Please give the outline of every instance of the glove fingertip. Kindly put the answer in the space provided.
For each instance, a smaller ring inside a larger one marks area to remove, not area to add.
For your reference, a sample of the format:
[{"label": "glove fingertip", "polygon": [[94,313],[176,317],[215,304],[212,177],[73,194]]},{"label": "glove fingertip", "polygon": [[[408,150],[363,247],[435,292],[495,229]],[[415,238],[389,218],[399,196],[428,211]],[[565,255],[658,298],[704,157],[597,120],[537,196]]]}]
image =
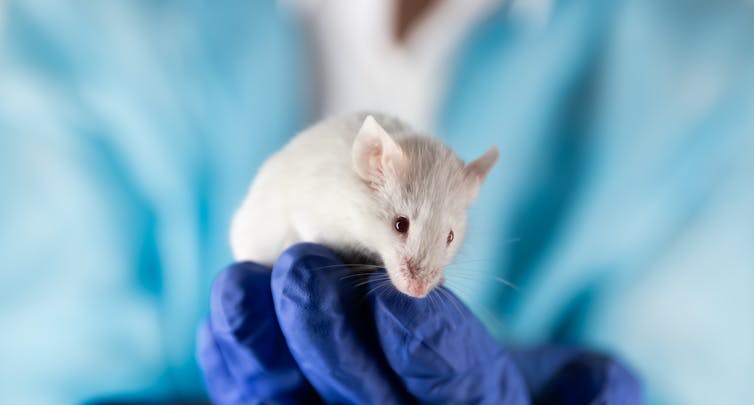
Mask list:
[{"label": "glove fingertip", "polygon": [[373,325],[365,315],[368,307],[358,289],[343,282],[353,273],[349,264],[345,264],[331,249],[318,245],[306,243],[295,245],[285,251],[274,265],[272,277],[272,290],[276,313],[289,348],[304,374],[326,403],[409,403],[408,396],[390,369],[380,350]]},{"label": "glove fingertip", "polygon": [[232,334],[243,328],[249,318],[260,317],[267,317],[272,314],[272,300],[270,288],[270,272],[269,268],[250,262],[239,262],[231,265],[221,272],[216,278],[211,289],[210,300],[212,327],[215,333]]},{"label": "glove fingertip", "polygon": [[199,366],[202,371],[202,377],[205,388],[213,403],[233,403],[239,394],[237,387],[233,382],[230,372],[216,343],[213,337],[211,328],[209,322],[205,321],[201,325],[197,332],[196,338],[197,340],[195,357]]},{"label": "glove fingertip", "polygon": [[[334,285],[333,278],[340,278],[347,268],[334,252],[324,246],[311,243],[302,243],[294,245],[283,252],[274,265],[271,282],[272,292],[276,305],[280,303],[283,295],[294,302],[301,303],[308,301],[311,295],[320,296],[328,295]],[[282,308],[278,306],[277,310],[280,317]]]},{"label": "glove fingertip", "polygon": [[299,267],[299,263],[305,260],[313,259],[317,259],[335,263],[341,263],[341,259],[330,249],[322,245],[311,243],[300,243],[292,246],[285,250],[279,257],[274,266],[274,268],[286,269],[293,269]]}]

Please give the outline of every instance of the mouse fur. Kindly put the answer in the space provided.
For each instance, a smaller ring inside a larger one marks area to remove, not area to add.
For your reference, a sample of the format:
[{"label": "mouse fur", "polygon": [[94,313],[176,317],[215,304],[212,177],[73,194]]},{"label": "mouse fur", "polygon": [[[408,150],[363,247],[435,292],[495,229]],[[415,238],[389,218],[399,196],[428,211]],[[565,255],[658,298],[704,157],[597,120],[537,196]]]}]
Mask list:
[{"label": "mouse fur", "polygon": [[253,261],[270,266],[287,247],[300,242],[320,243],[341,252],[352,252],[375,259],[386,268],[390,281],[402,293],[415,297],[423,297],[442,281],[443,269],[457,253],[466,230],[466,209],[474,201],[485,178],[497,160],[499,151],[494,146],[479,158],[467,165],[446,145],[436,138],[419,133],[397,118],[377,113],[360,112],[326,119],[303,131],[264,163],[253,180],[247,195],[232,221],[230,239],[233,256],[238,261]]}]

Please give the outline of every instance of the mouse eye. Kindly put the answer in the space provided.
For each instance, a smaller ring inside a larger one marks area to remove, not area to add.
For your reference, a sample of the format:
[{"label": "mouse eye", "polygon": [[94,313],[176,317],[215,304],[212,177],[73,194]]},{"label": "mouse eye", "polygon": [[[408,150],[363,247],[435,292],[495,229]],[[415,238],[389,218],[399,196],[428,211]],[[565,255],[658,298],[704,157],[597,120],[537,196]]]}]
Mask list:
[{"label": "mouse eye", "polygon": [[451,230],[448,235],[447,238],[447,245],[451,245],[450,244],[454,239],[454,232]]},{"label": "mouse eye", "polygon": [[408,232],[410,223],[409,224],[409,219],[403,216],[400,216],[395,219],[394,226],[395,230],[400,233],[404,234]]}]

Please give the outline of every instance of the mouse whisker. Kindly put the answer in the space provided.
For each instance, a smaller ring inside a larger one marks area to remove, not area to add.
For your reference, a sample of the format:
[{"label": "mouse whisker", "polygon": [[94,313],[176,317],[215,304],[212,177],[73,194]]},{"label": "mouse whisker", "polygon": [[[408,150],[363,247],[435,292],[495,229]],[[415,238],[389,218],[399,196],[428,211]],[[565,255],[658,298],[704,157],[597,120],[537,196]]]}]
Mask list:
[{"label": "mouse whisker", "polygon": [[439,291],[436,294],[434,290],[427,296],[433,296],[433,301],[435,301],[435,312],[442,312],[446,311],[446,309],[447,305],[446,305],[444,300],[442,299],[444,298]]},{"label": "mouse whisker", "polygon": [[389,277],[385,276],[387,277],[381,278],[371,277],[367,280],[359,282],[353,286],[356,288],[369,284],[373,282],[378,282],[380,283],[386,281],[384,280],[389,280]]},{"label": "mouse whisker", "polygon": [[335,269],[348,268],[354,268],[358,270],[359,268],[370,269],[378,269],[383,267],[377,265],[361,264],[338,264],[332,265],[323,266],[312,269],[314,271],[326,269],[330,269],[337,268]]},{"label": "mouse whisker", "polygon": [[501,277],[479,272],[460,272],[455,270],[452,272],[448,272],[445,274],[446,278],[454,277],[471,281],[481,281],[488,280],[496,282],[511,288],[512,289],[517,291],[519,290],[519,286]]},{"label": "mouse whisker", "polygon": [[[505,329],[503,324],[499,317],[494,315],[491,311],[481,304],[476,304],[472,302],[467,303],[467,304],[473,316],[475,316],[484,324],[488,327],[492,327],[496,331],[500,331]],[[454,285],[453,287],[454,291],[456,288]]]},{"label": "mouse whisker", "polygon": [[520,289],[517,285],[505,279],[500,277],[487,274],[479,273],[475,274],[469,273],[457,273],[455,274],[446,274],[445,277],[453,277],[467,280],[476,281],[492,280],[503,284],[514,289]]},{"label": "mouse whisker", "polygon": [[465,318],[464,312],[462,311],[461,306],[456,297],[449,291],[443,287],[438,287],[437,289],[442,297],[445,297],[445,301],[450,301],[452,305],[456,310],[461,318]]},{"label": "mouse whisker", "polygon": [[388,281],[384,280],[382,280],[375,284],[378,284],[369,290],[364,295],[360,301],[360,303],[363,303],[365,299],[367,299],[370,294],[374,294],[376,296],[380,293],[384,292],[387,288],[388,290],[392,284]]},{"label": "mouse whisker", "polygon": [[429,301],[430,305],[430,310],[431,308],[432,312],[438,312],[436,303],[435,302],[435,295],[431,293],[426,296],[426,297]]},{"label": "mouse whisker", "polygon": [[[375,280],[377,281],[373,283],[376,284],[371,288],[369,289],[365,295],[366,296],[377,291],[386,287],[390,283],[385,279],[383,280]],[[371,284],[371,279],[370,282]]]},{"label": "mouse whisker", "polygon": [[[340,280],[344,280],[349,278],[360,277],[369,277],[374,275],[374,277],[381,277],[384,275],[377,274],[374,272],[370,271],[366,271],[364,272],[360,272],[352,274],[350,274],[340,277]],[[386,273],[384,276],[387,277]]]}]

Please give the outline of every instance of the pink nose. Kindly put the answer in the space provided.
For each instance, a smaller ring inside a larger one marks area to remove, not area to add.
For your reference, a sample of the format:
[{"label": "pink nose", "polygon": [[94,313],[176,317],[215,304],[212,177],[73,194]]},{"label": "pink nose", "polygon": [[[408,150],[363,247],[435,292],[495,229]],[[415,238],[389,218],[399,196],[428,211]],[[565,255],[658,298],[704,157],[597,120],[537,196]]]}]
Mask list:
[{"label": "pink nose", "polygon": [[407,289],[408,294],[413,297],[418,298],[422,298],[426,296],[428,292],[427,284],[422,283],[413,282],[408,284]]}]

